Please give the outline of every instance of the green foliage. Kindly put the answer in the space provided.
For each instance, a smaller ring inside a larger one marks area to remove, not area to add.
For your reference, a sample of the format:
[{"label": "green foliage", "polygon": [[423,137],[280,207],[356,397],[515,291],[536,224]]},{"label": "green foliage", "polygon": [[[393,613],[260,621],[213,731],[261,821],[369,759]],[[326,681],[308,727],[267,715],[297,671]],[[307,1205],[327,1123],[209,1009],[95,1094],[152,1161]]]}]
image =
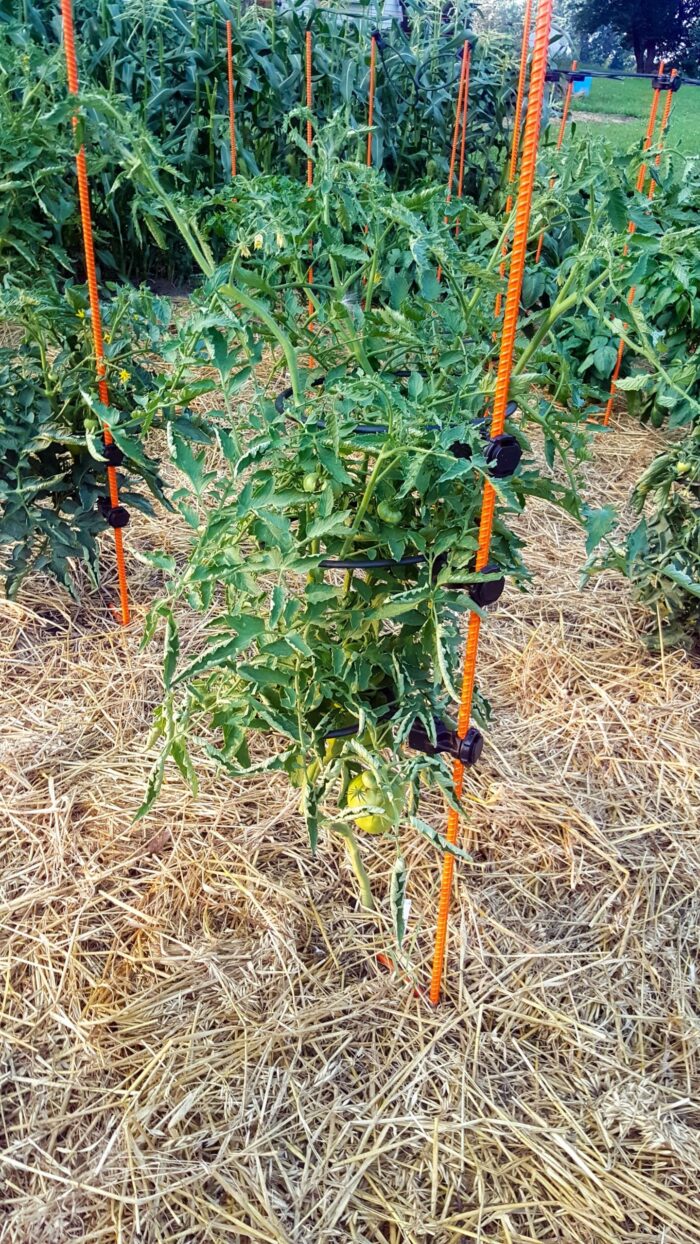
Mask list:
[{"label": "green foliage", "polygon": [[661,637],[664,643],[698,650],[700,643],[700,423],[680,443],[657,457],[639,479],[633,494],[633,504],[641,517],[627,538],[623,548],[612,547],[599,563],[619,569],[630,578],[636,595],[658,620],[658,629],[649,636],[653,644]]},{"label": "green foliage", "polygon": [[[561,268],[575,256],[595,204],[602,208],[618,238],[616,248],[627,250],[615,281],[599,290],[590,304],[579,306],[559,323],[558,344],[564,363],[572,368],[586,401],[605,403],[608,395],[620,334],[614,325],[625,324],[627,339],[618,388],[627,395],[629,410],[658,427],[667,419],[671,427],[692,423],[700,384],[693,358],[700,342],[700,171],[696,160],[682,160],[682,176],[671,176],[678,157],[667,153],[652,171],[658,188],[654,199],[627,190],[639,156],[631,161],[589,141],[556,159],[557,181],[552,193],[558,212],[546,233],[544,255],[560,265],[541,272],[537,292],[545,303],[556,288]],[[631,309],[627,297],[631,285],[637,290]],[[636,227],[631,237],[626,231],[630,219]],[[561,213],[562,201],[568,200],[567,212]]]},{"label": "green foliage", "polygon": [[[179,462],[188,484],[180,502],[195,532],[187,567],[173,568],[169,597],[154,609],[147,633],[165,621],[165,697],[155,728],[162,745],[144,808],[156,797],[169,756],[192,782],[196,755],[203,751],[235,775],[261,768],[285,770],[299,787],[312,845],[323,823],[342,835],[361,881],[351,824],[359,818],[354,796],[348,806],[347,789],[361,770],[372,772],[382,799],[362,810],[358,828],[375,833],[417,809],[421,779],[438,784],[452,800],[450,768],[443,760],[405,749],[411,726],[420,720],[433,738],[434,718],[449,722],[459,697],[454,681],[461,657],[465,618],[476,607],[470,596],[484,481],[489,475],[482,419],[492,397],[492,317],[502,236],[473,204],[455,204],[445,225],[443,200],[432,188],[392,193],[377,173],[336,159],[332,127],[319,135],[318,179],[310,191],[282,178],[258,179],[254,198],[243,185],[237,202],[216,197],[202,225],[190,217],[189,227],[226,253],[221,268],[205,263],[207,279],[199,297],[200,339],[226,387],[244,373],[257,392],[221,437],[222,466],[206,480],[200,462]],[[515,476],[494,482],[499,499],[491,554],[515,581],[528,577],[509,517],[520,513],[530,496],[544,497],[579,516],[573,461],[585,452],[582,412],[532,394],[533,376],[554,394],[559,386],[557,359],[546,344],[560,314],[606,277],[612,234],[601,208],[549,307],[526,314],[512,393],[522,410],[509,427],[526,452]],[[184,601],[210,618],[191,652],[180,643],[175,602]],[[257,368],[263,343],[290,369],[291,389],[275,402],[274,374]],[[542,469],[529,452],[528,428],[542,428],[549,467]],[[305,310],[309,258],[313,258],[313,315]],[[261,742],[272,730],[285,742],[272,757]],[[327,737],[340,728],[347,736],[329,748]],[[564,464],[566,484],[553,471],[556,457]],[[482,720],[488,708],[477,694],[476,713]],[[462,227],[457,241],[452,226],[457,213]],[[394,880],[395,920],[401,888]]]},{"label": "green foliage", "polygon": [[171,401],[182,400],[182,385],[151,373],[144,358],[160,344],[169,328],[170,306],[145,292],[123,289],[105,307],[107,371],[111,406],[104,409],[94,398],[95,370],[90,351],[88,303],[84,289],[69,286],[63,296],[37,286],[31,294],[6,283],[0,298],[0,311],[21,335],[19,343],[0,352],[0,570],[8,593],[14,594],[29,570],[47,572],[76,594],[79,586],[78,564],[82,563],[94,583],[99,575],[99,537],[106,527],[97,505],[107,495],[101,424],[106,421],[126,460],[118,476],[123,505],[151,512],[151,505],[141,486],[161,501],[166,501],[156,461],[145,451],[141,438],[153,428],[175,426],[190,435],[198,435],[197,423],[185,411],[176,415]]},{"label": "green foliage", "polygon": [[[242,177],[283,172],[305,181],[304,46],[307,16],[291,7],[281,13],[252,6],[241,14],[224,3],[192,4],[190,0],[153,4],[80,1],[75,4],[83,108],[99,260],[107,272],[143,276],[146,270],[180,278],[188,272],[188,257],[175,231],[124,172],[99,95],[126,112],[135,131],[149,134],[169,190],[197,194],[229,183],[230,169],[224,21],[231,17],[234,26],[238,163]],[[417,177],[446,178],[463,39],[472,38],[472,101],[464,192],[485,206],[500,183],[507,147],[506,120],[513,102],[515,67],[509,40],[493,37],[477,41],[459,15],[452,23],[422,16],[407,35],[396,23],[384,31],[377,65],[373,159],[395,186],[411,186]],[[12,171],[21,134],[36,135],[12,173],[16,210],[7,216],[8,246],[23,247],[31,268],[31,236],[55,236],[57,246],[66,241],[73,264],[79,257],[71,160],[70,108],[62,107],[65,94],[59,22],[53,3],[43,0],[27,7],[27,21],[18,21],[13,5],[0,6],[0,105],[8,137],[7,152]],[[344,123],[342,155],[364,161],[371,24],[318,8],[311,17],[314,40],[313,124],[317,129],[341,111]]]},{"label": "green foliage", "polygon": [[6,35],[0,22],[0,275],[11,270],[15,279],[21,273],[34,274],[41,266],[66,276],[70,270],[69,251],[77,245],[77,209],[72,136],[46,124],[43,114],[64,86],[57,58],[50,59],[31,38],[28,31],[15,27],[11,38]]}]

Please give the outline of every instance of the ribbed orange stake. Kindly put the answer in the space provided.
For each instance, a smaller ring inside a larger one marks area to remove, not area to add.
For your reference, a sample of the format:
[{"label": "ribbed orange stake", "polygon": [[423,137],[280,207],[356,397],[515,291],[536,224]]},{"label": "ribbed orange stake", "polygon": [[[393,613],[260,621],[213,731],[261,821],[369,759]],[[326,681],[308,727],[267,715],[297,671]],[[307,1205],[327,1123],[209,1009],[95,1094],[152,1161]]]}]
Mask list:
[{"label": "ribbed orange stake", "polygon": [[[561,149],[563,142],[573,90],[573,79],[570,79],[567,85],[563,106],[556,147],[557,151]],[[545,230],[543,229],[540,235],[538,242],[535,259],[535,263],[539,262],[542,250]],[[571,74],[577,69],[577,61],[573,60],[571,64]],[[552,189],[557,178],[551,177],[548,188]]]},{"label": "ribbed orange stake", "polygon": [[369,83],[368,112],[368,127],[367,144],[366,163],[368,167],[372,166],[373,131],[372,130],[374,118],[374,101],[375,85],[376,63],[376,36],[372,34],[371,40]]},{"label": "ribbed orange stake", "polygon": [[[306,103],[309,113],[306,124],[306,139],[308,151],[307,160],[307,185],[310,189],[313,185],[313,161],[311,155],[311,150],[313,139],[313,131],[310,113],[312,106],[312,38],[311,31],[307,28],[305,42]],[[307,276],[307,282],[309,286],[313,286],[313,266],[309,265]],[[310,318],[313,314],[313,301],[309,295],[308,300],[308,312]],[[309,240],[309,252],[313,253],[313,242]],[[312,321],[309,325],[311,333],[315,329]],[[309,363],[313,367],[314,361],[310,356]]]},{"label": "ribbed orange stake", "polygon": [[237,172],[237,153],[235,129],[234,82],[233,50],[232,41],[232,24],[229,19],[226,23],[227,50],[228,92],[230,142],[231,176],[235,179]]},{"label": "ribbed orange stake", "polygon": [[[446,201],[448,205],[451,201],[458,143],[467,70],[467,52],[469,45],[465,39],[463,47],[457,99],[455,113],[449,170],[447,184]],[[442,269],[438,265],[437,280],[441,281]],[[445,225],[448,221],[447,213],[444,218]]]},{"label": "ribbed orange stake", "polygon": [[[465,57],[466,63],[465,78],[463,94],[462,121],[461,146],[460,151],[457,198],[461,200],[463,196],[463,188],[467,126],[468,116],[471,46],[467,43]],[[459,220],[455,226],[455,236],[459,236]]]},{"label": "ribbed orange stake", "polygon": [[[507,198],[505,216],[509,217],[513,204],[513,194],[512,189],[516,180],[522,118],[523,101],[526,81],[532,8],[532,0],[526,0],[523,18],[524,23],[516,100],[508,175],[509,192]],[[505,261],[508,250],[507,244],[504,244],[502,253],[503,257],[498,270],[502,280],[505,276]],[[495,312],[496,318],[500,317],[502,306],[502,295],[500,290],[496,297]]]},{"label": "ribbed orange stake", "polygon": [[[109,394],[106,378],[106,369],[100,307],[96,273],[89,190],[85,149],[82,144],[76,152],[76,168],[90,309],[98,391],[100,400],[104,406],[109,406]],[[72,0],[61,0],[68,91],[72,95],[78,95],[78,75]],[[130,620],[130,613],[123,547],[123,533],[121,528],[114,528],[114,536],[122,622],[125,626]],[[119,503],[117,476],[114,466],[107,466],[106,470],[111,506],[116,507]],[[105,445],[113,444],[113,439],[108,426],[103,424],[102,432]],[[78,119],[76,114],[72,117],[73,130],[77,133]]]},{"label": "ribbed orange stake", "polygon": [[[536,17],[534,46],[512,249],[490,433],[492,438],[503,433],[511,377],[520,300],[525,266],[543,101],[553,0],[540,0]],[[440,997],[454,863],[454,857],[445,852],[443,865],[435,945],[429,996],[431,1003],[436,1005]],[[468,729],[471,715],[480,627],[480,616],[472,611],[469,618],[457,734],[464,739]],[[475,569],[481,572],[488,562],[494,517],[496,492],[487,479],[484,486]],[[451,808],[448,815],[446,838],[451,845],[456,844],[459,826],[459,815]],[[462,794],[464,769],[460,761],[455,761],[453,772],[455,794],[459,800]]]},{"label": "ribbed orange stake", "polygon": [[[663,143],[670,119],[671,108],[673,99],[673,92],[669,90],[665,102],[660,127],[658,141],[658,150],[655,160],[655,167],[659,167],[661,162],[662,148]],[[648,197],[650,201],[653,199],[656,188],[656,182],[652,176],[648,190]],[[673,80],[677,75],[677,70],[673,68],[670,75]]]},{"label": "ribbed orange stake", "polygon": [[[618,345],[616,360],[612,374],[609,395],[606,405],[603,418],[603,426],[609,426],[612,414],[617,381],[619,377],[624,351],[624,341],[620,339]],[[647,128],[643,146],[643,156],[649,150],[652,144],[661,93],[658,89],[654,89]],[[643,191],[647,173],[647,162],[642,158],[637,177],[635,188],[639,194]],[[628,306],[633,303],[636,292],[636,286],[631,286],[627,298]],[[628,223],[628,234],[634,234],[636,227],[631,219]],[[659,76],[663,73],[664,65],[663,59],[659,64],[658,71]],[[624,256],[628,254],[628,243],[626,242],[623,251]],[[670,116],[670,91],[669,98],[666,102]],[[668,119],[666,105],[663,114]]]}]

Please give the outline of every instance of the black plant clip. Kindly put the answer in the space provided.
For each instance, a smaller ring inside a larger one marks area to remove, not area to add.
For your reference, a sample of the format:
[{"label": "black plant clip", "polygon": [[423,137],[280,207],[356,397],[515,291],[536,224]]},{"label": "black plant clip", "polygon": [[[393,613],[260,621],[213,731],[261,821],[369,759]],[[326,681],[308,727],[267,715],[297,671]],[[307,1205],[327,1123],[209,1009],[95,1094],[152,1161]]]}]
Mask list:
[{"label": "black plant clip", "polygon": [[561,71],[556,68],[551,68],[546,70],[545,78],[545,82],[554,84],[559,83],[561,76]]},{"label": "black plant clip", "polygon": [[114,529],[123,528],[127,526],[130,520],[130,515],[128,510],[123,506],[119,505],[113,506],[109,497],[101,497],[98,502],[98,508],[100,513],[107,523]]},{"label": "black plant clip", "polygon": [[124,454],[117,444],[113,442],[108,443],[104,442],[102,448],[102,454],[106,461],[108,467],[118,468],[124,463]]},{"label": "black plant clip", "polygon": [[565,75],[567,82],[572,83],[585,81],[586,77],[588,76],[584,71],[576,70],[568,70]]},{"label": "black plant clip", "polygon": [[666,90],[674,93],[678,91],[682,84],[682,78],[679,74],[674,76],[664,73],[652,76],[651,83],[653,90],[658,91],[662,91]]},{"label": "black plant clip", "polygon": [[488,439],[484,455],[489,466],[491,475],[495,478],[502,479],[512,476],[517,468],[522,457],[522,449],[516,437],[507,433]]},{"label": "black plant clip", "polygon": [[471,766],[477,763],[482,754],[484,745],[483,734],[475,727],[470,727],[463,738],[458,735],[456,731],[446,726],[439,718],[434,717],[435,743],[430,737],[422,722],[416,721],[409,732],[408,739],[409,746],[429,756],[436,756],[440,754],[447,754],[465,766]]},{"label": "black plant clip", "polygon": [[[451,581],[441,586],[454,590],[458,590],[467,592],[476,605],[482,608],[495,604],[503,593],[505,586],[505,576],[474,582],[467,582]],[[433,564],[433,580],[435,580],[447,563],[448,558],[446,553],[442,553],[435,558]],[[489,562],[480,573],[491,576],[496,576],[501,568],[494,562]]]}]

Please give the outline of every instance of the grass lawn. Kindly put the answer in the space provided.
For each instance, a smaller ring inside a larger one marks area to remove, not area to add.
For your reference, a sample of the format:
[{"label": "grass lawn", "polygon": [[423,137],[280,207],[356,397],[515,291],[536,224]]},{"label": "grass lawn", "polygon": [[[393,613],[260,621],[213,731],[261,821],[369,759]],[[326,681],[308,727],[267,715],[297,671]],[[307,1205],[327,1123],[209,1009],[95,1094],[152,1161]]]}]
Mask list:
[{"label": "grass lawn", "polygon": [[[610,80],[593,78],[590,95],[572,100],[575,121],[577,110],[630,118],[624,122],[583,120],[576,123],[583,129],[600,134],[619,147],[626,148],[644,136],[652,97],[652,90],[649,80],[641,79]],[[700,87],[686,85],[674,96],[667,143],[680,147],[686,153],[700,153]],[[664,94],[659,108],[663,107]]]}]

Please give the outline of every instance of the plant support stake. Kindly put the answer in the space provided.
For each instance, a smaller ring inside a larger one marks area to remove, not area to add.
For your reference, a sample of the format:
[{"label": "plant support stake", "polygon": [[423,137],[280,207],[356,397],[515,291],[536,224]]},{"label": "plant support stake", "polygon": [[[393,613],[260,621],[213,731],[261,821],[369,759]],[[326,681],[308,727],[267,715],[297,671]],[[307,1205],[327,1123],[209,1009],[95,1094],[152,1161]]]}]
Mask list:
[{"label": "plant support stake", "polygon": [[234,84],[233,50],[232,45],[232,24],[230,20],[226,24],[227,48],[228,95],[229,113],[230,152],[231,168],[231,177],[235,178],[237,174],[237,153],[235,129]]},{"label": "plant support stake", "polygon": [[[544,93],[553,0],[540,0],[536,16],[534,46],[512,248],[490,431],[491,440],[503,436],[514,355],[516,333],[526,257]],[[454,856],[444,853],[438,914],[429,998],[435,1006],[440,998],[454,863]],[[481,617],[472,611],[469,617],[457,733],[460,740],[466,737],[470,724]],[[488,564],[495,509],[496,494],[491,482],[485,479],[475,569],[478,573]],[[451,846],[456,844],[459,827],[459,815],[451,807],[448,814],[446,837]],[[457,801],[462,797],[464,765],[456,759],[453,769],[454,788]]]},{"label": "plant support stake", "polygon": [[[652,144],[660,98],[660,87],[654,86],[649,118],[643,146],[643,156],[639,169],[635,187],[637,193],[642,193],[647,175],[647,164],[644,158]],[[609,426],[612,414],[617,381],[619,377],[624,351],[624,340],[619,338],[616,360],[611,379],[609,394],[603,418],[603,426]],[[659,142],[661,144],[670,115],[672,94],[669,90],[663,113]],[[628,306],[633,303],[636,293],[636,287],[631,285],[627,298]],[[632,235],[636,228],[634,221],[630,219],[628,223],[628,234]],[[658,74],[660,78],[663,73],[664,62],[660,61]],[[623,253],[628,254],[628,245],[626,241]],[[650,188],[649,199],[653,199],[653,192]],[[656,161],[660,162],[660,151]],[[671,77],[675,77],[675,69]]]},{"label": "plant support stake", "polygon": [[[465,158],[467,124],[468,118],[469,88],[470,76],[471,46],[466,44],[465,58],[466,62],[465,79],[463,95],[462,125],[457,197],[460,201],[463,196],[463,189]],[[455,226],[455,236],[459,236],[459,219]]]},{"label": "plant support stake", "polygon": [[372,34],[371,39],[369,81],[368,112],[368,127],[366,161],[368,167],[372,167],[373,157],[373,135],[372,130],[374,118],[374,101],[376,66],[376,35]]},{"label": "plant support stake", "polygon": [[[311,188],[313,184],[313,163],[311,155],[311,150],[313,139],[313,133],[311,117],[312,99],[312,37],[310,29],[307,29],[305,41],[306,106],[309,114],[306,123],[307,161],[307,187]],[[313,286],[313,266],[309,265],[307,276],[308,286]],[[313,302],[309,294],[308,301],[308,309],[309,317],[313,316]],[[313,252],[313,242],[309,240],[309,252]],[[310,330],[313,331],[313,323],[310,323]],[[309,359],[310,365],[313,365],[313,360]]]},{"label": "plant support stake", "polygon": [[[523,18],[523,31],[518,83],[513,124],[512,142],[508,173],[508,191],[505,214],[507,220],[512,210],[513,202],[513,189],[516,179],[520,142],[523,102],[526,80],[532,8],[532,0],[526,0]],[[505,262],[508,250],[507,243],[504,243],[499,271],[502,280],[505,276]],[[496,319],[500,317],[502,306],[502,295],[500,290],[496,297],[495,312]]]},{"label": "plant support stake", "polygon": [[[447,183],[446,204],[451,202],[458,143],[462,116],[463,101],[467,69],[467,56],[468,42],[464,40],[457,98],[455,113],[449,170]],[[438,266],[437,275],[437,280],[441,281],[442,271],[441,266]],[[449,223],[447,213],[444,218],[444,224]]]},{"label": "plant support stake", "polygon": [[[101,403],[107,408],[110,403],[107,381],[100,306],[96,273],[90,199],[85,149],[82,142],[75,153],[85,264],[86,268],[98,391]],[[68,88],[70,95],[77,96],[79,89],[72,0],[61,0],[61,6]],[[130,620],[130,612],[124,555],[122,526],[113,526],[122,624],[127,625]],[[120,506],[116,468],[108,464],[106,470],[111,511],[126,514]],[[108,425],[103,424],[102,431],[105,447],[114,444]],[[78,117],[74,113],[72,120],[74,134],[78,129]]]},{"label": "plant support stake", "polygon": [[[565,133],[567,120],[570,107],[573,90],[574,78],[570,76],[566,89],[556,146],[557,151],[561,150]],[[538,242],[535,259],[535,263],[539,262],[541,255],[543,244],[545,231],[544,228],[540,234]],[[573,60],[571,64],[571,75],[577,70],[577,61]],[[548,188],[552,189],[557,178],[551,177]]]}]

